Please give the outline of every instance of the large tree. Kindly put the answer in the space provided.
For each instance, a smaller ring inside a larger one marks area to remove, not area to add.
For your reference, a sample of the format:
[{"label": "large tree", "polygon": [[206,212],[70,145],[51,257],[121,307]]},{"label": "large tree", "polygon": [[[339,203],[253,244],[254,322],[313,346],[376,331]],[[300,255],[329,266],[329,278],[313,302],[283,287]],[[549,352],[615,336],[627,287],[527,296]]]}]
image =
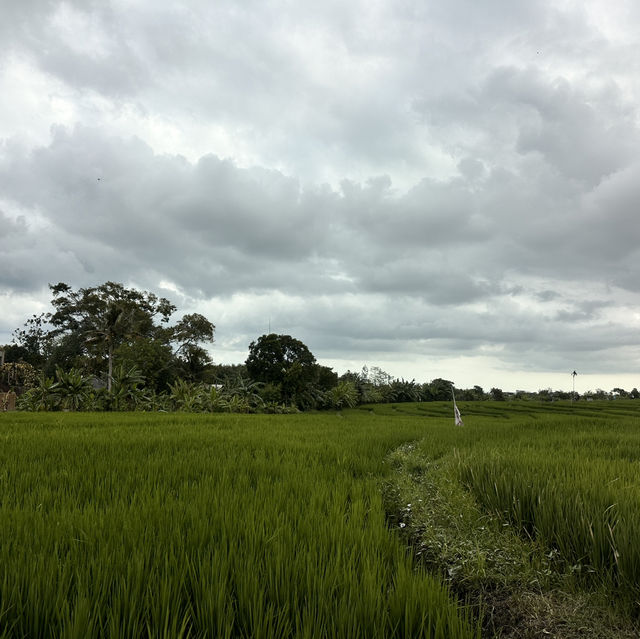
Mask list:
[{"label": "large tree", "polygon": [[442,378],[435,378],[427,386],[426,390],[429,397],[425,398],[433,401],[447,401],[452,399],[453,382]]},{"label": "large tree", "polygon": [[66,283],[59,283],[50,287],[53,294],[52,305],[56,311],[48,316],[49,323],[53,326],[51,336],[63,338],[73,336],[80,339],[80,350],[85,353],[94,356],[98,362],[107,360],[107,388],[111,390],[114,350],[120,345],[137,337],[148,337],[157,332],[156,317],[166,324],[176,307],[165,298],[159,298],[152,293],[138,291],[113,282],[107,282],[95,287],[81,288],[75,291]]},{"label": "large tree", "polygon": [[318,381],[319,369],[314,356],[303,342],[288,335],[279,335],[272,333],[260,337],[249,345],[249,355],[246,361],[247,371],[253,380],[277,387],[280,391],[282,400],[289,402],[298,403],[303,393],[315,387]]},{"label": "large tree", "polygon": [[200,314],[185,315],[175,326],[169,326],[169,321],[176,308],[169,300],[146,291],[139,291],[110,281],[98,286],[75,289],[64,283],[51,285],[53,312],[35,316],[27,321],[24,328],[16,331],[15,338],[47,369],[57,365],[65,369],[78,365],[94,374],[106,372],[107,386],[111,390],[114,360],[118,353],[133,359],[143,351],[138,345],[154,342],[163,346],[162,350],[168,356],[164,366],[171,366],[186,352],[200,348],[199,342],[212,342],[215,326]]}]

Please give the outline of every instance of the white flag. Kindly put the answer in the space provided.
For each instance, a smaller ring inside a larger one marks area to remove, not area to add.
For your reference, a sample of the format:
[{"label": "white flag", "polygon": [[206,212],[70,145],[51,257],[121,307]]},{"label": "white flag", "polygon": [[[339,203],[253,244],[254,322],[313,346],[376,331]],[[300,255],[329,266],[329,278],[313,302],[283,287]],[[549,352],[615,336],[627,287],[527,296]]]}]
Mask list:
[{"label": "white flag", "polygon": [[454,417],[455,425],[458,426],[462,426],[464,425],[459,411],[457,405],[456,405],[454,388],[453,383],[451,387],[452,392],[452,396],[454,411]]},{"label": "white flag", "polygon": [[454,415],[455,425],[458,426],[462,426],[464,425],[458,408],[456,404],[454,398]]}]

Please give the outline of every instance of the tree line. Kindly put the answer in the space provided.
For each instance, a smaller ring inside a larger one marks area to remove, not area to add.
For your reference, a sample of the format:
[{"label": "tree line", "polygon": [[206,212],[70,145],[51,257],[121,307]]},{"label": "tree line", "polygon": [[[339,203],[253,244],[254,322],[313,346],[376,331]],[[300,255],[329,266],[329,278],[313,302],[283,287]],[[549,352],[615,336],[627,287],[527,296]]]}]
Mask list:
[{"label": "tree line", "polygon": [[[204,345],[214,342],[215,325],[198,313],[186,314],[172,324],[171,318],[178,308],[167,299],[110,281],[98,286],[75,289],[64,283],[50,285],[52,311],[33,316],[14,332],[13,342],[0,348],[4,363],[0,364],[0,392],[15,391],[18,395],[18,407],[27,410],[169,410],[223,412],[284,412],[315,409],[340,409],[370,403],[444,401],[452,399],[452,381],[438,378],[423,384],[393,377],[377,366],[339,375],[330,368],[321,365],[303,342],[289,335],[265,334],[250,343],[248,359],[241,365],[215,365]],[[498,387],[486,392],[479,385],[469,389],[455,389],[457,399],[464,401],[491,399],[502,402],[506,396]],[[555,399],[554,391],[539,391],[540,399]],[[621,389],[613,389],[621,396],[638,396],[636,388],[629,395]]]}]

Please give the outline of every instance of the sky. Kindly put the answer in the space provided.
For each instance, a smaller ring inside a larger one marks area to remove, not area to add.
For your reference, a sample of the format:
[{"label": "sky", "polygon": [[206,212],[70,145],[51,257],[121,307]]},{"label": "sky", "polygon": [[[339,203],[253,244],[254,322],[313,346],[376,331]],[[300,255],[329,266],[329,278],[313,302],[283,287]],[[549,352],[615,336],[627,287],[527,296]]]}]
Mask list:
[{"label": "sky", "polygon": [[301,339],[320,361],[339,372],[377,366],[397,377],[425,382],[441,376],[462,387],[538,390],[544,388],[586,390],[640,387],[640,4],[632,1],[558,0],[515,3],[510,0],[430,0],[274,1],[6,0],[0,25],[0,316],[0,344],[30,316],[50,309],[50,282],[90,287],[110,280],[168,297],[182,313],[201,312],[216,325],[215,363],[241,363],[247,356],[249,343],[269,330]]}]

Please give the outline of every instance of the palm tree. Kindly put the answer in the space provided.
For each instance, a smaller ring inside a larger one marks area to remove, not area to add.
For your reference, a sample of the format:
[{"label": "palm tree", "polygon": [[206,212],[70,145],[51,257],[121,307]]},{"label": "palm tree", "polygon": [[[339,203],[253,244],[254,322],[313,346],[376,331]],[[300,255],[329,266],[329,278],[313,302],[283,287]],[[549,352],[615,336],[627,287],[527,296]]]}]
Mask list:
[{"label": "palm tree", "polygon": [[134,330],[134,322],[131,310],[123,304],[116,301],[109,301],[104,312],[101,316],[98,325],[86,332],[86,344],[102,346],[106,350],[108,362],[107,387],[108,392],[111,394],[113,378],[113,355],[114,349],[123,338],[133,334]]}]

